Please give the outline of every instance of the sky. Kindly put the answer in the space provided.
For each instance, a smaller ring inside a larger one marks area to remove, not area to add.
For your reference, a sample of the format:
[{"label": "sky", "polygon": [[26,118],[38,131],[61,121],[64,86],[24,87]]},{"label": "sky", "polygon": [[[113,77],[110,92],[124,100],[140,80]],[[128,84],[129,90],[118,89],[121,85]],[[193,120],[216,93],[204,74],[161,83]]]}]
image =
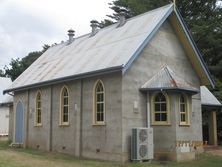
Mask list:
[{"label": "sky", "polygon": [[113,13],[108,4],[111,0],[0,0],[0,69],[3,69],[6,64],[8,66],[12,58],[21,58],[27,55],[29,52],[42,50],[42,46],[45,44],[59,43],[68,39],[67,30],[71,28],[75,31],[75,37],[91,32],[90,21],[94,19],[99,21],[103,20],[107,14]]}]

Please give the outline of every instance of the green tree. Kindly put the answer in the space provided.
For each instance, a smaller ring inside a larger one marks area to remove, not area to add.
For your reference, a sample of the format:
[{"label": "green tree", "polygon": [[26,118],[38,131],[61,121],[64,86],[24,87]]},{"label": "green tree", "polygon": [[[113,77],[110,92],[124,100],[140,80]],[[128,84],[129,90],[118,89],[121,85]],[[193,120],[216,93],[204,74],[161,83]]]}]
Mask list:
[{"label": "green tree", "polygon": [[15,59],[11,59],[11,62],[9,64],[11,68],[9,68],[6,66],[4,67],[5,73],[6,76],[11,78],[12,81],[16,79],[18,75],[19,76],[22,72],[23,71],[22,67],[21,62],[19,58]]},{"label": "green tree", "polygon": [[28,55],[21,59],[17,58],[18,59],[12,59],[9,65],[9,66],[10,67],[6,66],[4,68],[5,71],[4,76],[9,77],[13,80],[11,81],[13,81],[23,72],[38,58],[51,46],[47,45],[44,45],[42,51],[40,51],[30,52]]},{"label": "green tree", "polygon": [[5,77],[5,75],[4,71],[0,69],[0,77]]}]

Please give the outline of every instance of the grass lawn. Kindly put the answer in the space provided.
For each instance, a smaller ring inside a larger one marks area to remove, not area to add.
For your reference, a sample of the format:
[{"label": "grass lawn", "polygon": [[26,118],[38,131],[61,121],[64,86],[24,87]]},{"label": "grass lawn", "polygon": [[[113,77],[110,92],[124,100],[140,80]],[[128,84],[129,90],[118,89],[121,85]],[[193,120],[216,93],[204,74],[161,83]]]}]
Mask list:
[{"label": "grass lawn", "polygon": [[114,162],[109,162],[89,160],[80,160],[69,155],[45,152],[39,150],[31,149],[18,149],[8,148],[8,141],[0,141],[0,167],[119,167],[123,166],[124,167],[159,167],[163,166],[172,167],[222,167],[222,157],[212,155],[207,153],[201,154],[197,156],[196,160],[189,162],[180,163],[172,162],[166,162],[138,163],[129,163],[122,165],[118,163]]}]

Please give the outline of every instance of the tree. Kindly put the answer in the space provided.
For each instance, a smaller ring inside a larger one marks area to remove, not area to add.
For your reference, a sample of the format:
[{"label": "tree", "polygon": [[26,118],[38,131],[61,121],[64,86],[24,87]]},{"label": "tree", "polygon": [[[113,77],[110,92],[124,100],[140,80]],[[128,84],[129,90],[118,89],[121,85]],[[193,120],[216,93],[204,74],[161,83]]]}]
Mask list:
[{"label": "tree", "polygon": [[15,59],[11,59],[11,62],[9,64],[11,68],[10,69],[6,66],[4,67],[5,73],[6,76],[11,78],[12,81],[16,79],[18,75],[19,76],[22,72],[23,71],[22,67],[21,62],[19,58]]},{"label": "tree", "polygon": [[4,71],[0,69],[0,77],[5,77]]},{"label": "tree", "polygon": [[42,51],[39,51],[31,52],[25,57],[20,60],[19,58],[16,59],[12,59],[9,65],[11,66],[9,67],[5,66],[4,69],[5,71],[4,76],[9,77],[13,80],[11,81],[13,81],[23,72],[38,58],[51,46],[45,44],[43,47]]}]

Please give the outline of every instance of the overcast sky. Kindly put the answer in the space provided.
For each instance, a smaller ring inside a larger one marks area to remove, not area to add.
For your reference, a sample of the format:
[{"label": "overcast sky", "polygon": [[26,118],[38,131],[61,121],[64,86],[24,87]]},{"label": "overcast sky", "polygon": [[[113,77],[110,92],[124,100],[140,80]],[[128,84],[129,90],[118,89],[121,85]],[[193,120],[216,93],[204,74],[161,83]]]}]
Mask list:
[{"label": "overcast sky", "polygon": [[3,69],[4,66],[9,64],[11,58],[24,57],[30,52],[35,51],[41,51],[43,44],[49,44],[58,43],[64,40],[64,41],[68,39],[67,34],[67,30],[71,28],[75,30],[77,36],[90,32],[90,20],[95,19],[99,21],[105,18],[107,14],[111,14],[112,12],[109,8],[108,3],[113,1],[111,0],[0,0],[0,69]]}]

